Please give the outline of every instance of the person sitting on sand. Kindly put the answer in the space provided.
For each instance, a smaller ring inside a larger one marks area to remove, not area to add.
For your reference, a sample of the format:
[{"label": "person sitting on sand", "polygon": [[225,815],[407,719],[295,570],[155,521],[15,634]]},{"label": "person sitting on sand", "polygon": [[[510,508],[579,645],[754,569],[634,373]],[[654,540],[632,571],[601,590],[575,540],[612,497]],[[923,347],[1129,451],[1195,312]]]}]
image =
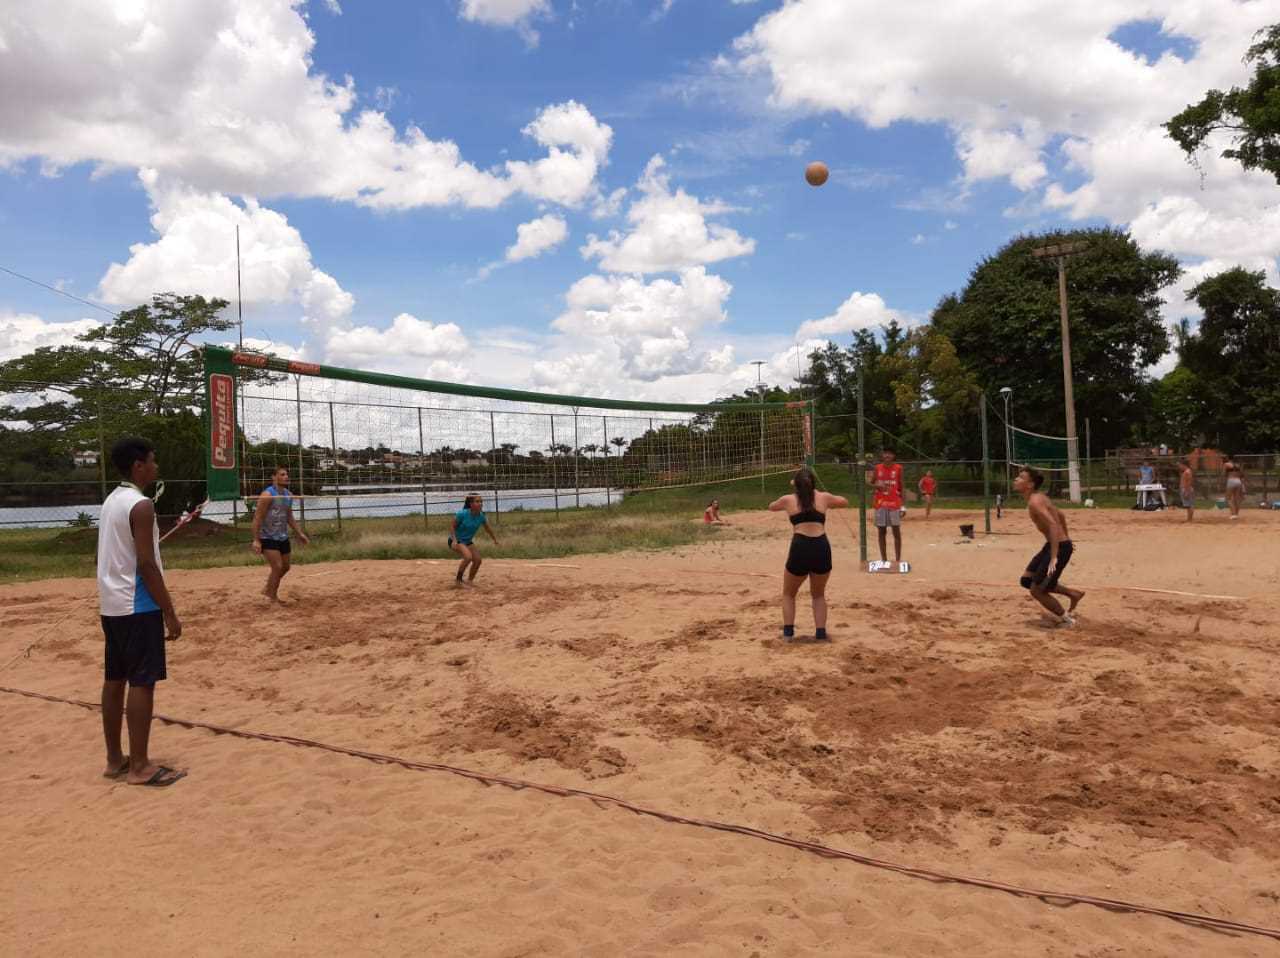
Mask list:
[{"label": "person sitting on sand", "polygon": [[[470,493],[465,499],[463,508],[457,511],[453,517],[450,535],[448,541],[449,548],[463,558],[456,572],[456,583],[461,586],[472,586],[483,560],[474,541],[475,535],[483,528],[495,545],[500,544],[487,523],[486,517],[482,510],[482,496]],[[465,582],[463,577],[469,566],[471,570]]]},{"label": "person sitting on sand", "polygon": [[309,544],[309,538],[297,524],[292,512],[293,497],[289,490],[289,471],[281,465],[274,471],[272,484],[267,486],[258,497],[253,519],[252,531],[253,539],[252,548],[255,554],[263,556],[269,565],[269,575],[262,593],[272,602],[279,602],[278,590],[282,580],[291,568],[291,556],[290,529],[296,534],[303,545]]},{"label": "person sitting on sand", "polygon": [[791,641],[795,633],[796,596],[805,578],[809,580],[815,626],[815,639],[822,642],[828,639],[826,630],[827,610],[825,590],[832,567],[831,547],[825,532],[826,513],[829,509],[848,507],[848,499],[816,489],[815,475],[807,468],[800,468],[791,481],[794,492],[779,498],[768,506],[769,511],[786,511],[793,528],[793,535],[784,573],[784,583],[782,603],[784,641]]},{"label": "person sitting on sand", "polygon": [[726,524],[720,514],[720,507],[717,499],[713,499],[709,504],[704,511],[704,523],[709,524]]},{"label": "person sitting on sand", "polygon": [[[1064,515],[1040,489],[1044,481],[1043,473],[1030,468],[1022,468],[1014,481],[1014,489],[1027,500],[1030,518],[1046,539],[1045,545],[1029,564],[1019,582],[1052,615],[1057,624],[1069,626],[1075,624],[1071,614],[1086,594],[1082,591],[1071,589],[1060,583],[1060,577],[1072,557],[1074,549]],[[1070,605],[1066,611],[1052,594],[1069,597]]]}]

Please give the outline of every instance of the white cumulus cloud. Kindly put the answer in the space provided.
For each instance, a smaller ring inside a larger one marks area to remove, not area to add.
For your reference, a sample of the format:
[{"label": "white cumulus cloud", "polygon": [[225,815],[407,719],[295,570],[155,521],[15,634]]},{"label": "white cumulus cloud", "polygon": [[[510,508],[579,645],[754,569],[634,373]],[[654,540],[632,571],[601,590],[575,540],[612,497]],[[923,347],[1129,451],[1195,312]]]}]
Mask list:
[{"label": "white cumulus cloud", "polygon": [[463,157],[457,144],[411,125],[399,131],[380,110],[356,108],[361,99],[352,77],[334,80],[312,69],[313,36],[304,17],[304,0],[68,0],[55,4],[24,1],[0,5],[0,32],[9,48],[0,59],[0,89],[22,93],[0,97],[0,165],[38,156],[47,170],[85,161],[109,168],[153,168],[163,177],[206,192],[234,195],[321,197],[380,208],[456,205],[491,209],[520,191],[535,199],[575,206],[597,199],[596,174],[606,161],[612,132],[575,101],[549,105],[524,130],[546,155],[489,169]]},{"label": "white cumulus cloud", "polygon": [[805,339],[846,335],[855,331],[875,329],[896,319],[900,323],[906,324],[907,319],[903,314],[888,307],[879,294],[854,291],[830,316],[804,322],[796,333],[798,337]]},{"label": "white cumulus cloud", "polygon": [[63,322],[49,322],[33,314],[0,310],[0,362],[7,361],[29,353],[41,347],[56,347],[74,344],[77,337],[101,325],[99,321],[86,319]]},{"label": "white cumulus cloud", "polygon": [[224,195],[206,193],[165,181],[153,171],[143,171],[141,178],[152,205],[151,223],[158,236],[153,242],[133,244],[127,263],[112,263],[100,281],[98,294],[105,302],[126,306],[148,302],[153,294],[166,291],[235,300],[237,294],[235,231],[239,226],[243,299],[247,302],[274,304],[297,303],[303,307],[303,320],[322,337],[346,324],[355,301],[332,276],[314,266],[307,244],[285,216],[250,199],[239,205]]},{"label": "white cumulus cloud", "polygon": [[532,221],[520,224],[517,228],[517,241],[505,251],[506,262],[516,262],[537,257],[563,243],[569,234],[566,222],[562,217],[553,214],[549,214]]},{"label": "white cumulus cloud", "polygon": [[606,239],[591,234],[581,250],[583,257],[599,259],[601,268],[613,272],[642,273],[675,271],[754,253],[755,243],[727,226],[708,222],[707,217],[731,212],[733,208],[717,202],[705,202],[679,189],[672,192],[662,157],[656,155],[648,163],[638,183],[640,195],[629,207],[627,217],[632,229],[624,234],[614,230]]},{"label": "white cumulus cloud", "polygon": [[[1204,183],[1160,125],[1209,89],[1244,84],[1249,72],[1240,59],[1254,31],[1275,20],[1275,4],[1229,0],[1104,0],[1065,7],[1054,0],[1034,0],[1012,5],[996,0],[968,0],[930,6],[927,25],[914,5],[886,5],[870,0],[792,0],[764,17],[736,45],[738,69],[769,77],[777,105],[802,111],[837,112],[875,128],[902,121],[946,124],[954,138],[962,191],[980,181],[1001,178],[1073,219],[1101,218],[1177,242],[1181,256],[1209,258],[1229,249],[1239,256],[1276,256],[1275,186],[1268,175],[1246,172],[1210,151],[1203,157]],[[1155,24],[1165,35],[1190,41],[1183,57],[1168,51],[1154,60],[1130,51],[1111,38],[1117,29],[1137,21]],[[1189,228],[1196,220],[1204,227],[1196,238]]]}]

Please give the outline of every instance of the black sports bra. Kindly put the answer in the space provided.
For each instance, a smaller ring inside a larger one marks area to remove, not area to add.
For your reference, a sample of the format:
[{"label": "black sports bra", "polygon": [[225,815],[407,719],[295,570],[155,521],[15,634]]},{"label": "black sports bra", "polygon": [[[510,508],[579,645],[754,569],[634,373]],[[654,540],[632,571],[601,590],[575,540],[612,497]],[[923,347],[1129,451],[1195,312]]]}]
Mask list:
[{"label": "black sports bra", "polygon": [[791,524],[796,525],[806,522],[815,522],[821,524],[825,524],[825,513],[820,512],[815,509],[811,508],[810,509],[800,512],[789,517]]}]

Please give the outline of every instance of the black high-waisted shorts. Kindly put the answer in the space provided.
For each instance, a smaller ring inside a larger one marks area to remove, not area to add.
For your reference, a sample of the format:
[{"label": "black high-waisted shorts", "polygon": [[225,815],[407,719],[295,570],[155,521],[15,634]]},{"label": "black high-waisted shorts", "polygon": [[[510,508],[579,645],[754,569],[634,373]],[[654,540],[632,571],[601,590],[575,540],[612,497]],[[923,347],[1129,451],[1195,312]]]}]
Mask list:
[{"label": "black high-waisted shorts", "polygon": [[797,576],[803,576],[811,574],[822,575],[830,573],[832,568],[832,554],[829,540],[825,534],[815,537],[794,533],[785,568],[788,573]]}]

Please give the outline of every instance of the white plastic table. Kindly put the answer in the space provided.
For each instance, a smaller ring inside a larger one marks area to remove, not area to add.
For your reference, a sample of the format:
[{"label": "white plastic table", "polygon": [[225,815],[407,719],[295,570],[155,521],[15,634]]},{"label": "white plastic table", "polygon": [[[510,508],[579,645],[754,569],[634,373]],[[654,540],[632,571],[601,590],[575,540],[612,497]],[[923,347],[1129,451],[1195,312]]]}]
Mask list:
[{"label": "white plastic table", "polygon": [[1165,495],[1165,487],[1161,484],[1140,484],[1135,487],[1137,498],[1137,504],[1141,509],[1146,509],[1149,503],[1157,498],[1162,508],[1167,507]]}]

